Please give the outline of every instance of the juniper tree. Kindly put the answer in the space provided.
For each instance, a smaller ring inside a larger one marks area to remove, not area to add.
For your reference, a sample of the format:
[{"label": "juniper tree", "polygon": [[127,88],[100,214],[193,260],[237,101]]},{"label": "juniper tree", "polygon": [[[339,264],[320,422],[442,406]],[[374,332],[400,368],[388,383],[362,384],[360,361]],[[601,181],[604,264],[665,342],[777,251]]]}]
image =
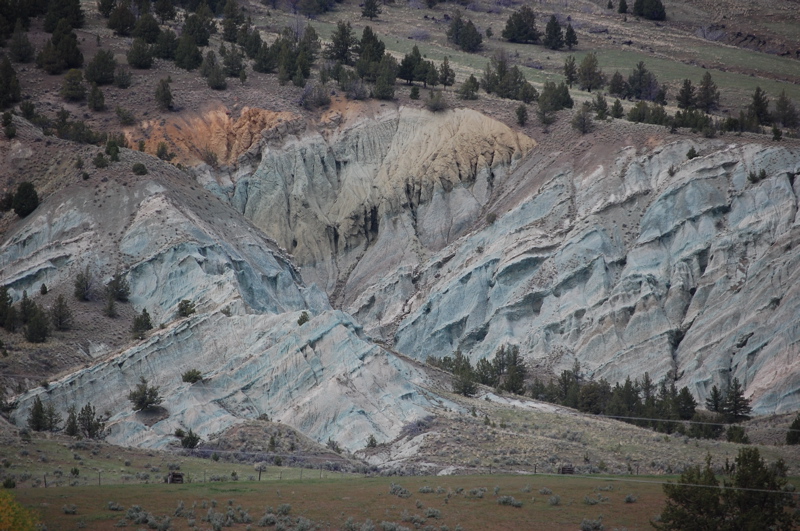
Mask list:
[{"label": "juniper tree", "polygon": [[706,71],[702,78],[697,90],[696,101],[697,107],[707,113],[710,112],[718,107],[720,99],[720,93],[715,82],[712,79],[710,72]]},{"label": "juniper tree", "polygon": [[563,72],[564,70],[565,81],[570,89],[573,85],[577,80],[577,68],[574,56],[571,55],[565,60]]},{"label": "juniper tree", "polygon": [[50,321],[55,329],[61,331],[69,330],[72,326],[73,322],[73,316],[64,296],[61,294],[57,297],[53,306],[50,310]]},{"label": "juniper tree", "polygon": [[78,273],[74,281],[74,294],[76,298],[81,301],[86,301],[90,300],[92,287],[93,287],[93,276],[87,264],[84,270]]},{"label": "juniper tree", "polygon": [[555,15],[552,15],[548,22],[545,29],[545,35],[543,41],[544,46],[553,50],[558,50],[564,47],[564,37],[562,28]]},{"label": "juniper tree", "polygon": [[578,42],[577,36],[573,28],[569,22],[565,34],[564,43],[570,51],[575,46],[577,46]]},{"label": "juniper tree", "polygon": [[542,34],[536,30],[536,15],[530,7],[526,6],[522,6],[519,10],[513,13],[507,20],[506,25],[501,34],[502,37],[510,42],[521,43],[538,43]]},{"label": "juniper tree", "polygon": [[128,398],[132,405],[134,411],[141,411],[153,408],[161,404],[163,400],[159,393],[159,388],[154,386],[150,386],[145,378],[141,375],[140,381],[133,390],[129,391]]}]

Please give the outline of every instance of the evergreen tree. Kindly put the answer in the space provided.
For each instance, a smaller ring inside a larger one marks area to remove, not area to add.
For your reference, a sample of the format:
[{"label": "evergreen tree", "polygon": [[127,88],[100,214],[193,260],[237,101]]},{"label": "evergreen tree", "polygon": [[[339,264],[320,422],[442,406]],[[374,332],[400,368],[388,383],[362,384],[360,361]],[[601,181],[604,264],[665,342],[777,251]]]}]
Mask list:
[{"label": "evergreen tree", "polygon": [[453,85],[455,81],[455,74],[454,70],[450,66],[448,56],[445,56],[439,70],[439,80],[443,86],[448,87]]},{"label": "evergreen tree", "polygon": [[707,113],[709,113],[718,107],[720,98],[720,93],[711,76],[710,72],[706,71],[702,78],[697,92],[696,101],[697,107]]},{"label": "evergreen tree", "polygon": [[582,61],[578,69],[578,84],[582,90],[587,90],[590,92],[594,89],[602,88],[605,84],[605,77],[603,73],[599,68],[597,58],[595,54],[592,52],[586,55]]},{"label": "evergreen tree", "polygon": [[457,92],[460,99],[469,100],[473,100],[478,98],[477,94],[479,87],[479,82],[472,73],[462,84],[459,88]]},{"label": "evergreen tree", "polygon": [[74,296],[80,301],[86,301],[90,300],[91,292],[93,285],[93,276],[87,264],[84,270],[78,273],[73,284],[74,286]]},{"label": "evergreen tree", "polygon": [[722,410],[731,421],[736,422],[748,419],[751,411],[750,400],[744,397],[744,390],[738,379],[734,378],[728,390],[722,403]]},{"label": "evergreen tree", "polygon": [[160,19],[162,23],[166,22],[168,20],[173,20],[176,16],[176,11],[171,0],[156,0],[154,6],[154,10],[156,14]]},{"label": "evergreen tree", "polygon": [[618,13],[623,14],[627,14],[628,10],[628,6],[626,0],[620,0],[618,7]]},{"label": "evergreen tree", "polygon": [[23,324],[27,324],[33,316],[36,310],[36,306],[35,302],[30,299],[27,294],[27,290],[23,290],[22,298],[20,302],[19,309],[19,318]]},{"label": "evergreen tree", "polygon": [[535,14],[531,8],[527,6],[522,6],[519,11],[514,12],[507,20],[506,25],[501,34],[502,37],[510,42],[521,43],[538,43],[541,35],[536,29],[536,18]]},{"label": "evergreen tree", "polygon": [[381,12],[379,5],[377,0],[364,0],[362,10],[361,16],[367,18],[371,21],[378,16]]},{"label": "evergreen tree", "polygon": [[786,445],[796,445],[800,444],[800,414],[799,412],[790,426],[786,434]]},{"label": "evergreen tree", "polygon": [[139,18],[139,19],[136,23],[132,32],[133,36],[142,40],[149,44],[154,44],[157,40],[161,32],[159,25],[155,18],[150,13],[146,13]]},{"label": "evergreen tree", "polygon": [[188,16],[185,21],[182,31],[182,36],[186,35],[190,36],[198,47],[203,46],[207,46],[213,29],[213,21],[208,17],[195,13]]},{"label": "evergreen tree", "polygon": [[191,71],[195,69],[201,65],[203,58],[201,53],[193,37],[187,34],[183,34],[178,41],[178,44],[175,51],[175,64],[180,68]]},{"label": "evergreen tree", "polygon": [[578,42],[577,36],[573,28],[569,22],[565,34],[565,38],[564,43],[570,51],[575,46],[577,46]]},{"label": "evergreen tree", "polygon": [[152,329],[153,327],[150,316],[146,309],[143,309],[141,314],[134,317],[133,323],[132,330],[134,337],[139,339],[143,339],[145,332]]},{"label": "evergreen tree", "polygon": [[[222,52],[222,47],[220,53],[223,59],[223,64],[222,64],[224,72],[227,77],[234,77],[238,78],[244,69],[243,54],[234,44],[229,51],[223,55]],[[306,76],[306,69],[310,70],[310,65],[307,64],[307,61],[302,61],[298,57],[298,64],[301,68],[304,79]]]},{"label": "evergreen tree", "polygon": [[758,86],[755,90],[750,104],[748,108],[749,113],[754,117],[758,125],[769,125],[771,122],[771,115],[769,111],[769,101],[765,92]]},{"label": "evergreen tree", "polygon": [[682,109],[689,109],[694,108],[696,99],[696,90],[689,79],[684,79],[681,89],[676,98],[678,107]]},{"label": "evergreen tree", "polygon": [[13,199],[13,211],[20,217],[25,217],[34,211],[38,207],[39,201],[38,195],[33,184],[27,181],[19,184]]},{"label": "evergreen tree", "polygon": [[377,99],[388,100],[394,99],[394,87],[398,69],[398,65],[394,57],[388,54],[384,54],[379,64],[375,87],[374,91],[374,95]]},{"label": "evergreen tree", "polygon": [[468,20],[463,29],[458,44],[461,50],[471,53],[479,51],[482,45],[482,35],[477,29],[472,21]]},{"label": "evergreen tree", "polygon": [[637,16],[640,16],[650,20],[666,20],[666,13],[661,0],[635,0],[633,9],[633,13]]},{"label": "evergreen tree", "polygon": [[17,19],[11,39],[9,43],[9,50],[11,59],[16,62],[23,63],[28,63],[32,62],[35,56],[35,51],[33,46],[27,36],[21,19]]},{"label": "evergreen tree", "polygon": [[593,126],[591,117],[589,113],[589,109],[583,104],[574,116],[571,122],[572,127],[582,134],[582,135],[591,132]]},{"label": "evergreen tree", "polygon": [[173,100],[168,78],[162,78],[159,82],[155,92],[155,98],[159,106],[163,110],[172,110]]},{"label": "evergreen tree", "polygon": [[159,392],[159,388],[154,386],[150,386],[145,378],[141,375],[140,382],[135,389],[130,391],[128,397],[129,400],[132,404],[134,411],[141,411],[153,408],[161,404],[163,402]]},{"label": "evergreen tree", "polygon": [[83,64],[83,56],[78,47],[77,36],[73,31],[67,20],[61,20],[58,24],[50,40],[48,40],[43,48],[37,56],[36,62],[38,67],[43,69],[49,74],[53,75],[62,73],[66,68],[80,68]]},{"label": "evergreen tree", "polygon": [[353,33],[351,24],[348,22],[338,21],[336,29],[331,37],[331,43],[325,48],[324,57],[335,62],[338,62],[344,65],[353,65],[352,57],[357,43],[357,40]]},{"label": "evergreen tree", "polygon": [[621,97],[627,97],[629,92],[627,82],[619,71],[615,71],[610,80],[608,88],[609,94]]},{"label": "evergreen tree", "polygon": [[73,323],[73,318],[72,313],[63,295],[59,295],[50,311],[50,320],[53,326],[57,330],[62,331],[70,329]]},{"label": "evergreen tree", "polygon": [[71,28],[82,28],[84,23],[85,18],[80,4],[80,0],[50,0],[44,23],[44,28],[46,32],[53,33],[60,21],[66,21]]},{"label": "evergreen tree", "polygon": [[29,428],[34,431],[44,431],[46,423],[44,406],[39,396],[36,396],[28,416],[27,423]]},{"label": "evergreen tree", "polygon": [[151,52],[155,58],[158,58],[166,60],[174,60],[178,44],[178,40],[176,34],[170,30],[165,30],[160,33],[156,42],[151,48]]},{"label": "evergreen tree", "polygon": [[134,68],[141,69],[149,69],[153,63],[153,57],[150,48],[144,40],[136,38],[133,43],[126,56],[129,65]]},{"label": "evergreen tree", "polygon": [[554,14],[552,15],[546,26],[543,42],[544,46],[553,50],[558,50],[564,47],[564,42],[563,31],[560,24]]},{"label": "evergreen tree", "polygon": [[91,110],[99,112],[105,110],[105,104],[104,95],[101,89],[97,85],[96,83],[93,83],[89,95],[87,102],[88,106]]},{"label": "evergreen tree", "polygon": [[110,17],[111,13],[116,5],[116,0],[97,0],[97,5],[98,11],[102,17],[107,19]]},{"label": "evergreen tree", "polygon": [[573,84],[577,81],[577,68],[574,56],[571,55],[565,60],[563,72],[564,70],[565,81],[569,88],[572,88]]},{"label": "evergreen tree", "polygon": [[88,82],[95,83],[100,86],[113,83],[114,79],[114,73],[117,67],[117,63],[112,51],[108,50],[100,50],[88,64],[85,69],[85,77]]},{"label": "evergreen tree", "polygon": [[88,402],[80,411],[77,418],[77,422],[79,431],[84,437],[93,439],[102,437],[105,424],[96,414],[95,408]]},{"label": "evergreen tree", "polygon": [[605,120],[607,116],[609,110],[607,100],[601,93],[597,93],[595,100],[592,105],[593,110],[597,113],[595,117],[598,120]]},{"label": "evergreen tree", "polygon": [[60,93],[63,98],[67,101],[80,101],[84,99],[86,95],[86,89],[83,83],[83,75],[80,69],[70,69],[64,77]]},{"label": "evergreen tree", "polygon": [[796,108],[791,100],[786,95],[785,90],[783,90],[779,96],[775,103],[774,120],[787,128],[796,128],[800,122]]},{"label": "evergreen tree", "polygon": [[528,114],[527,108],[525,104],[520,104],[516,109],[515,113],[516,113],[517,124],[523,127],[527,124]]},{"label": "evergreen tree", "polygon": [[32,343],[42,343],[46,341],[50,331],[47,315],[36,305],[35,306],[26,326],[24,332],[26,340]]},{"label": "evergreen tree", "polygon": [[21,93],[20,84],[16,72],[12,66],[10,61],[7,56],[3,56],[0,60],[0,109],[4,109],[21,100]]},{"label": "evergreen tree", "polygon": [[79,432],[78,425],[76,407],[72,404],[68,409],[68,414],[67,421],[65,427],[65,431],[66,435],[73,436],[77,436]]},{"label": "evergreen tree", "polygon": [[136,23],[136,18],[130,9],[127,3],[122,2],[116,5],[116,7],[112,10],[107,23],[107,27],[115,32],[116,35],[121,36],[129,36],[134,28]]}]

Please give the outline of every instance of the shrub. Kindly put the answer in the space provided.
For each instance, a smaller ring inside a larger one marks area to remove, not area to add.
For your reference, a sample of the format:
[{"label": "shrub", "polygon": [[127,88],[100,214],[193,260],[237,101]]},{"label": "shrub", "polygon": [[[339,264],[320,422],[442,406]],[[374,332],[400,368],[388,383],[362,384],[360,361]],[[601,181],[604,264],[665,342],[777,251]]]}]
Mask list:
[{"label": "shrub", "polygon": [[552,506],[556,506],[560,505],[561,500],[559,495],[552,495],[548,500],[548,504]]},{"label": "shrub", "polygon": [[136,175],[145,175],[149,172],[148,171],[144,164],[140,163],[135,163],[132,167],[132,172]]},{"label": "shrub", "polygon": [[132,82],[132,76],[129,70],[118,66],[114,74],[114,85],[118,88],[125,89],[130,87]]},{"label": "shrub", "polygon": [[178,309],[178,315],[181,317],[188,317],[196,312],[195,304],[193,302],[186,299],[184,299],[179,302]]},{"label": "shrub", "polygon": [[33,184],[27,181],[19,184],[13,198],[12,203],[14,212],[20,217],[25,217],[34,211],[38,207],[39,203],[38,195]]},{"label": "shrub", "polygon": [[3,488],[7,489],[11,489],[16,488],[16,482],[15,478],[11,477],[6,477],[3,481]]},{"label": "shrub", "polygon": [[181,444],[183,448],[191,449],[196,448],[199,443],[201,438],[190,429],[182,438],[181,436]]},{"label": "shrub", "polygon": [[117,106],[115,111],[121,125],[130,126],[135,124],[136,120],[132,112],[124,108]]},{"label": "shrub", "polygon": [[132,332],[135,338],[144,339],[144,332],[152,329],[153,327],[150,316],[146,309],[143,309],[141,314],[134,317],[132,328]]},{"label": "shrub", "polygon": [[581,531],[602,531],[605,529],[602,523],[602,516],[596,520],[583,519],[580,526]]},{"label": "shrub", "polygon": [[506,505],[515,507],[519,508],[522,507],[522,502],[517,500],[511,496],[502,496],[498,498],[498,505]]},{"label": "shrub", "polygon": [[131,390],[128,395],[128,399],[132,404],[134,411],[140,411],[152,408],[161,404],[162,400],[158,387],[148,385],[147,380],[142,376],[139,383],[134,390]]},{"label": "shrub", "polygon": [[93,276],[88,265],[84,269],[84,270],[78,273],[74,281],[74,296],[81,301],[86,301],[90,300],[93,281]]},{"label": "shrub", "polygon": [[695,148],[693,146],[686,154],[687,160],[691,160],[699,156],[699,155]]},{"label": "shrub", "polygon": [[63,513],[69,515],[73,515],[77,514],[77,506],[73,504],[67,504],[62,507]]},{"label": "shrub", "polygon": [[539,494],[544,495],[551,495],[553,494],[552,490],[546,487],[542,487],[539,491]]},{"label": "shrub", "polygon": [[330,104],[330,96],[328,91],[322,84],[313,83],[305,86],[305,87],[300,99],[300,103],[302,107],[308,110],[312,110]]},{"label": "shrub", "polygon": [[297,321],[298,326],[301,326],[309,321],[310,319],[308,312],[304,311],[300,314],[300,315]]},{"label": "shrub", "polygon": [[426,102],[426,108],[433,113],[443,111],[448,108],[448,104],[444,99],[440,91],[431,91],[428,99]]},{"label": "shrub", "polygon": [[93,159],[93,165],[97,168],[105,168],[109,166],[109,161],[101,151]]},{"label": "shrub", "polygon": [[182,374],[182,381],[189,383],[195,383],[203,380],[201,372],[197,369],[190,369]]},{"label": "shrub", "polygon": [[393,495],[397,496],[401,498],[407,498],[411,497],[411,492],[406,489],[399,484],[391,483],[389,493]]},{"label": "shrub", "polygon": [[632,494],[627,494],[624,500],[626,504],[627,503],[634,503],[636,502],[638,498]]},{"label": "shrub", "polygon": [[425,485],[419,489],[419,492],[425,494],[429,493],[433,493],[434,491],[432,487]]}]

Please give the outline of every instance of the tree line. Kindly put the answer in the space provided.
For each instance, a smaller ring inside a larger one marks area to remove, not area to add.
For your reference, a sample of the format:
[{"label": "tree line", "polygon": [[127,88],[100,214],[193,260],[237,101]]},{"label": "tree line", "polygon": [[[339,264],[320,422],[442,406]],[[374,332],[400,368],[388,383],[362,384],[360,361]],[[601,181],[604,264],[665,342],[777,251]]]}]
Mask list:
[{"label": "tree line", "polygon": [[[687,387],[677,388],[672,378],[666,377],[656,384],[646,371],[641,379],[627,379],[612,386],[605,379],[586,381],[577,362],[571,370],[565,370],[556,378],[544,381],[537,378],[529,379],[529,371],[517,346],[501,346],[490,361],[486,358],[479,360],[475,366],[458,349],[452,356],[428,357],[427,363],[453,374],[452,392],[471,397],[478,392],[478,383],[493,388],[500,392],[507,392],[573,408],[588,414],[610,416],[628,423],[666,433],[679,433],[698,438],[718,438],[724,432],[723,425],[737,423],[748,419],[751,412],[750,403],[739,380],[734,378],[724,392],[714,385],[706,404],[707,411],[699,411],[697,402]],[[744,430],[738,426],[729,426],[726,438],[735,442],[747,442]]]}]

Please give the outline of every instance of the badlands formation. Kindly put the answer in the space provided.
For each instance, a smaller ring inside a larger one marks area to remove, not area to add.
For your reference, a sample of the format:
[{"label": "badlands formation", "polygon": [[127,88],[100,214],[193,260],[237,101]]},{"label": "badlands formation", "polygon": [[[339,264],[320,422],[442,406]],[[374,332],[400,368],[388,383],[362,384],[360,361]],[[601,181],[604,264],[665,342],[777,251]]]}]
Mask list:
[{"label": "badlands formation", "polygon": [[[290,425],[318,441],[333,440],[350,450],[362,449],[370,433],[383,442],[395,438],[408,423],[459,405],[432,391],[431,377],[419,361],[460,350],[474,361],[492,356],[501,345],[518,345],[532,368],[557,373],[579,361],[587,375],[615,382],[648,373],[656,380],[669,376],[703,402],[713,384],[724,387],[737,376],[758,415],[800,409],[799,308],[800,224],[797,213],[800,149],[727,136],[713,141],[668,134],[655,127],[625,124],[631,138],[603,133],[579,139],[555,132],[546,147],[491,118],[466,109],[438,113],[371,102],[336,106],[309,124],[295,115],[250,109],[235,119],[219,109],[172,124],[149,123],[153,138],[167,139],[181,161],[192,165],[205,158],[195,147],[214,153],[219,165],[198,164],[188,174],[147,157],[150,174],[122,183],[115,179],[70,184],[55,192],[13,231],[0,249],[0,271],[16,301],[42,284],[68,292],[75,274],[89,266],[103,282],[121,270],[130,284],[133,310],[150,312],[156,327],[146,339],[121,349],[99,349],[96,363],[18,397],[13,420],[22,425],[36,395],[46,397],[64,414],[69,404],[103,403],[111,443],[158,448],[169,444],[176,428],[192,429],[205,438],[262,414]],[[142,375],[161,389],[168,414],[152,423],[131,411],[126,396]],[[176,309],[182,298],[195,301],[198,313],[180,319]],[[189,368],[200,368],[206,380],[192,385],[179,380]],[[124,149],[126,165],[146,156]],[[303,311],[312,315],[308,324],[297,325]],[[701,156],[686,160],[692,146]]]}]

